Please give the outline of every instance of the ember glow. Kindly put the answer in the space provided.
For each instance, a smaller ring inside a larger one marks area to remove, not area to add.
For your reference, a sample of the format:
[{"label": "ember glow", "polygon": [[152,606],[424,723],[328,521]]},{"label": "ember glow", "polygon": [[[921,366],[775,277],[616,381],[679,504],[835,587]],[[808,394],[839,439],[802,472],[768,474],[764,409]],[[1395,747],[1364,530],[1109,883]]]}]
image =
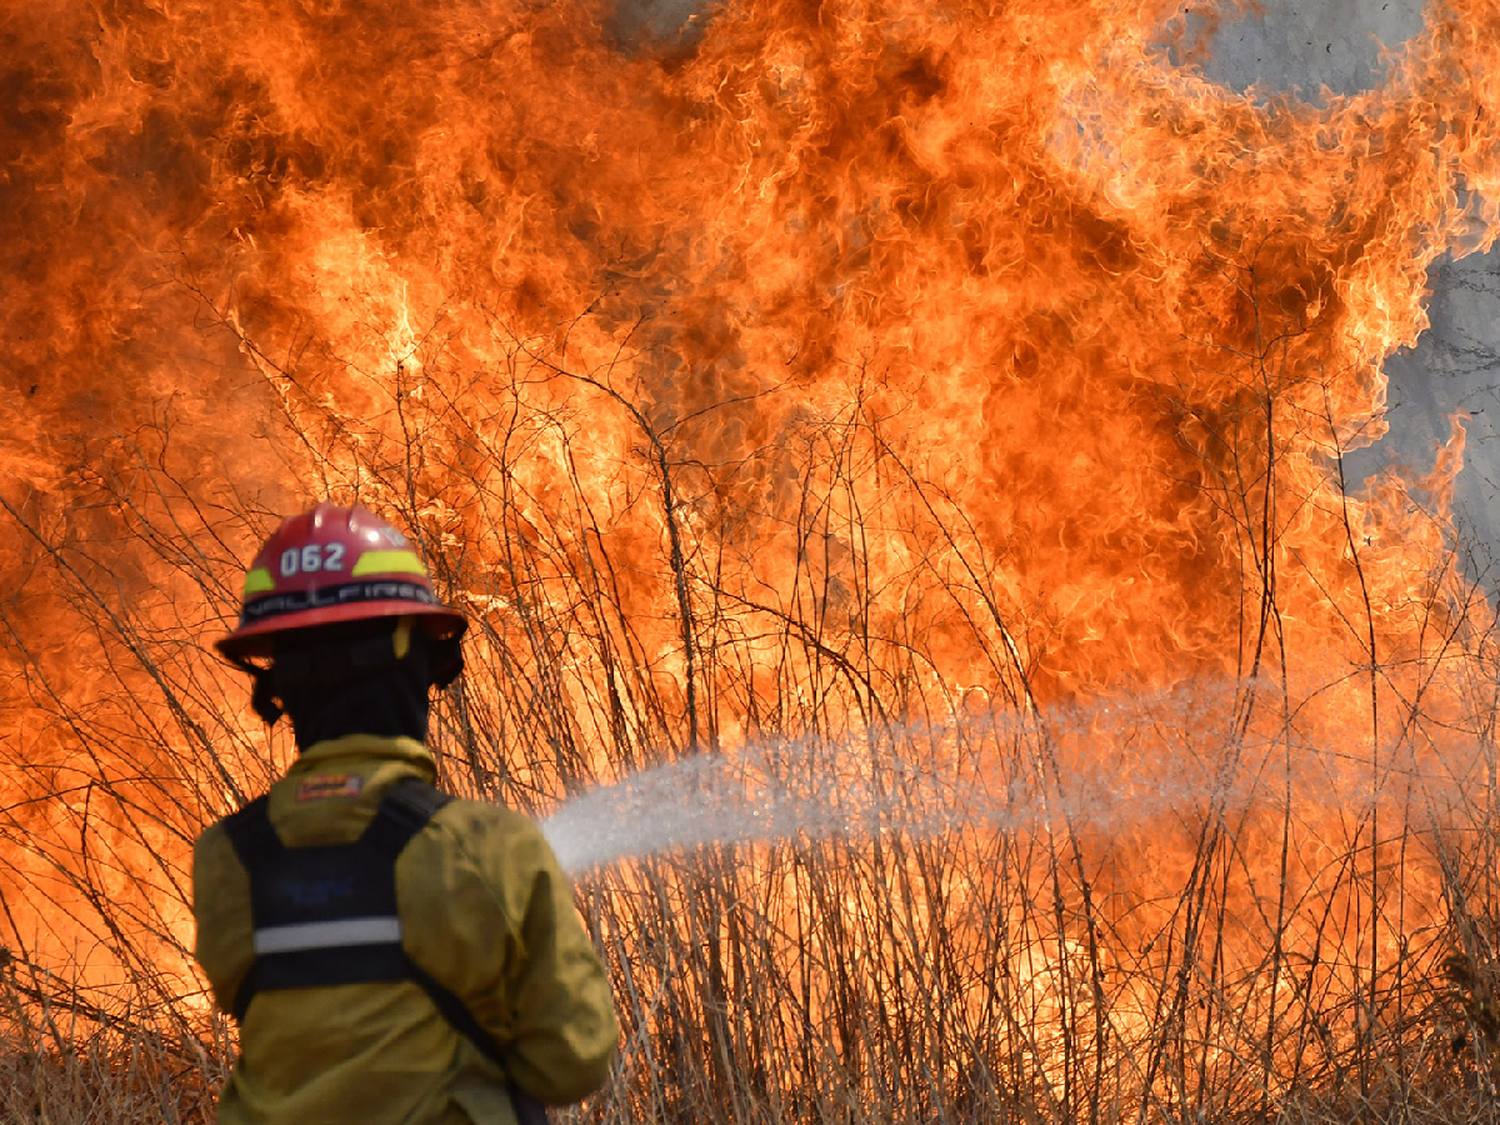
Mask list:
[{"label": "ember glow", "polygon": [[[1346,495],[1339,458],[1383,434],[1384,359],[1420,335],[1429,265],[1490,246],[1500,228],[1500,4],[1436,2],[1379,89],[1319,105],[1244,97],[1205,80],[1179,4],[741,1],[706,10],[694,40],[621,44],[610,11],[586,2],[61,2],[5,5],[3,236],[0,595],[5,939],[37,964],[195,1012],[183,867],[196,829],[266,783],[291,750],[279,732],[268,755],[242,686],[204,651],[235,612],[241,566],[276,519],[317,496],[359,501],[415,531],[442,587],[475,621],[467,684],[440,707],[433,738],[452,786],[536,809],[686,753],[727,754],[780,737],[826,741],[864,777],[897,760],[983,791],[1065,795],[1069,776],[1120,776],[1122,801],[1167,761],[1203,778],[1180,807],[1077,824],[1065,811],[954,828],[895,858],[880,849],[824,894],[788,844],[736,853],[767,932],[743,962],[733,920],[712,924],[729,960],[682,1010],[748,1012],[755,972],[782,973],[837,1027],[824,1047],[859,1073],[892,1051],[851,1031],[849,1009],[912,986],[955,989],[936,1073],[963,1072],[965,1051],[1010,1058],[1028,1027],[1032,1078],[1068,1106],[1085,1091],[1192,1101],[1187,1067],[1120,1063],[1165,1027],[1197,1027],[1201,1087],[1282,1091],[1307,1052],[1333,1057],[1384,1017],[1389,989],[1442,956],[1418,937],[1448,922],[1481,826],[1496,679],[1490,598],[1459,567],[1446,507],[1464,452],[1460,423],[1425,476],[1387,476]],[[658,884],[662,904],[713,894],[687,860],[683,869],[626,868],[585,883],[586,904],[633,980],[686,980],[650,960],[638,896]],[[805,940],[863,904],[897,923],[836,931],[858,956],[832,975]]]}]

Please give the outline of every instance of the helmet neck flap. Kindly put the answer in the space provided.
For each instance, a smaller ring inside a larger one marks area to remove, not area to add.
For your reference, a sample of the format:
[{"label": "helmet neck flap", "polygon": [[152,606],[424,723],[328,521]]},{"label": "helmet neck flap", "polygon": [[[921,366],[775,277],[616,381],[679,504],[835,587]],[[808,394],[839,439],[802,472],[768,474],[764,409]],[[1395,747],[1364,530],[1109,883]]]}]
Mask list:
[{"label": "helmet neck flap", "polygon": [[387,618],[290,631],[277,635],[270,667],[254,669],[253,705],[263,720],[273,725],[284,712],[290,717],[299,751],[323,741],[353,734],[426,739],[430,686],[446,686],[456,674],[457,642],[434,641],[423,630],[412,628],[411,618]]}]

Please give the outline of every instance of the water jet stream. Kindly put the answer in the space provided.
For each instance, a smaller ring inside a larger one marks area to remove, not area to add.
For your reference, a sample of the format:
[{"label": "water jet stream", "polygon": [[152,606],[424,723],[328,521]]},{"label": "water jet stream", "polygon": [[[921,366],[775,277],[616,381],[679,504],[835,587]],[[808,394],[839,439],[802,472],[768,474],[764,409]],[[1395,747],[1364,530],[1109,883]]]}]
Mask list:
[{"label": "water jet stream", "polygon": [[1089,833],[1110,839],[1171,820],[1189,830],[1209,818],[1238,820],[1258,811],[1311,819],[1338,810],[1352,822],[1378,804],[1398,801],[1408,831],[1429,830],[1460,804],[1466,765],[1452,757],[1422,767],[1399,749],[1382,752],[1383,772],[1373,783],[1369,760],[1270,732],[1238,736],[1224,728],[1233,712],[1230,689],[1200,685],[1197,689],[1106,702],[1047,718],[1045,727],[1011,716],[969,718],[945,727],[910,726],[833,741],[817,738],[763,741],[720,754],[704,754],[649,768],[566,801],[541,822],[565,870],[578,874],[621,860],[706,845],[770,844],[841,837],[857,842],[892,832],[914,840],[968,827],[1019,833]]}]

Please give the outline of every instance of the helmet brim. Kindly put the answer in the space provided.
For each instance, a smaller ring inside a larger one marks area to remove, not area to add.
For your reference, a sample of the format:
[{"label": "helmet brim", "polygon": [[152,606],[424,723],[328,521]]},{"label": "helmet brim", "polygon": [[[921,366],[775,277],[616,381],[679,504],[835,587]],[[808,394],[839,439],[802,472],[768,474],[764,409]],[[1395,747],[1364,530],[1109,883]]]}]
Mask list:
[{"label": "helmet brim", "polygon": [[247,659],[272,657],[276,635],[318,626],[384,617],[412,616],[417,619],[427,633],[437,639],[461,636],[468,624],[461,614],[447,606],[414,604],[411,600],[392,599],[306,609],[241,626],[214,642],[216,649],[231,662],[243,665]]}]

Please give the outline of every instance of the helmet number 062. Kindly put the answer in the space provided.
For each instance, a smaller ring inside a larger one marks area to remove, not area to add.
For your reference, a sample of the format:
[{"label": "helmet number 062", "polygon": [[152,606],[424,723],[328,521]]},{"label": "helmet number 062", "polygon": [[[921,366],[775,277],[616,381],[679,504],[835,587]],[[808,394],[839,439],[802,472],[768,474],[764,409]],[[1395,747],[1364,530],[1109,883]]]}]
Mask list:
[{"label": "helmet number 062", "polygon": [[290,548],[282,552],[280,559],[280,572],[283,577],[290,577],[299,573],[316,573],[326,571],[342,571],[346,547],[341,543],[309,544],[299,549]]}]

